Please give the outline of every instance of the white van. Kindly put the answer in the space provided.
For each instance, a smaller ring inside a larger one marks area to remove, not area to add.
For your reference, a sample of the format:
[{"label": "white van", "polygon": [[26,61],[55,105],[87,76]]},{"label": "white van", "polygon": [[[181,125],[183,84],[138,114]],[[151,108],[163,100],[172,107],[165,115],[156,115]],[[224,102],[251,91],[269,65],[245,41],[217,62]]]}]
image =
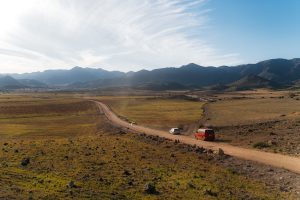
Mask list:
[{"label": "white van", "polygon": [[169,132],[171,133],[169,134],[178,135],[181,133],[181,130],[178,128],[171,128]]}]

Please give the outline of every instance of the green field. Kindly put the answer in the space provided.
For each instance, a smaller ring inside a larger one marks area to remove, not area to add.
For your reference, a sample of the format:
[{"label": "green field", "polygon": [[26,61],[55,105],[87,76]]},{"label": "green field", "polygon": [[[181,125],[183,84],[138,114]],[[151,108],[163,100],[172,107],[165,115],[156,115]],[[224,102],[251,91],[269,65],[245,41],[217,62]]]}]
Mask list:
[{"label": "green field", "polygon": [[150,97],[101,97],[99,99],[110,106],[114,112],[120,116],[124,117],[128,119],[128,121],[135,122],[139,124],[155,128],[162,129],[168,129],[172,127],[175,127],[193,124],[198,122],[202,117],[203,112],[202,107],[205,103],[178,99],[166,99]]}]

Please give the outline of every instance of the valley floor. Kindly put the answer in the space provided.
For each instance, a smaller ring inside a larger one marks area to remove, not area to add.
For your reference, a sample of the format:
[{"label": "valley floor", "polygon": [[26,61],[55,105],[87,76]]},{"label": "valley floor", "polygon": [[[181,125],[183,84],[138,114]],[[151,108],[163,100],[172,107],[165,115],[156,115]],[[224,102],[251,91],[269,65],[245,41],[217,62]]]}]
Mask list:
[{"label": "valley floor", "polygon": [[[297,198],[299,176],[290,172],[236,159],[231,157],[217,155],[205,150],[159,138],[124,131],[110,125],[94,104],[77,98],[68,97],[72,102],[66,102],[64,97],[51,96],[36,96],[34,104],[32,97],[0,97],[0,109],[5,110],[0,119],[0,123],[6,125],[5,129],[1,129],[0,150],[0,199],[142,199],[293,199]],[[77,106],[71,106],[64,110],[65,103]],[[48,112],[40,111],[48,108]]]}]

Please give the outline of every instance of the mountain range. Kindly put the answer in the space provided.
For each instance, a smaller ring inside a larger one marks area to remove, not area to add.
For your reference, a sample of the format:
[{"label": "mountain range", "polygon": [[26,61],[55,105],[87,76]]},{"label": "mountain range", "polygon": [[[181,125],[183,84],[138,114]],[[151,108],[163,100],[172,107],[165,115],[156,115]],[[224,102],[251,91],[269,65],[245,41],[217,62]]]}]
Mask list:
[{"label": "mountain range", "polygon": [[49,87],[45,84],[36,80],[26,79],[18,79],[18,80],[10,76],[6,75],[7,76],[0,76],[0,90],[13,90],[18,89],[35,88],[42,88],[44,89]]},{"label": "mountain range", "polygon": [[195,88],[206,88],[224,90],[232,89],[237,90],[266,87],[271,88],[277,88],[291,85],[300,80],[300,59],[272,59],[253,64],[249,64],[234,66],[204,67],[193,63],[176,68],[175,67],[163,68],[152,70],[143,70],[135,72],[130,72],[126,73],[118,71],[108,71],[101,69],[75,67],[70,70],[48,70],[43,72],[39,72],[20,74],[10,74],[0,76],[0,88],[12,89],[25,88],[34,88],[57,87],[73,89],[83,89],[115,87],[130,87],[139,89],[162,90],[169,90]]},{"label": "mountain range", "polygon": [[10,74],[13,78],[18,79],[27,79],[36,80],[52,86],[62,86],[70,84],[76,82],[86,82],[94,80],[101,79],[113,78],[121,76],[125,74],[126,73],[116,71],[112,71],[112,72],[101,69],[87,68],[75,67],[70,70],[47,70],[43,72],[38,72],[19,74]]}]

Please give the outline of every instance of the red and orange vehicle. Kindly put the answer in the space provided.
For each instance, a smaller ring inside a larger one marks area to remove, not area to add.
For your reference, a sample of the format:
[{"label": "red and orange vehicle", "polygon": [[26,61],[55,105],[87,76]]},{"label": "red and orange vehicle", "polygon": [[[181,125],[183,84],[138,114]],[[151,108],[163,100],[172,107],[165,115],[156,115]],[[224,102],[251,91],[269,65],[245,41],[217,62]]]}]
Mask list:
[{"label": "red and orange vehicle", "polygon": [[209,129],[203,128],[202,129],[198,129],[194,135],[197,140],[212,141],[216,140],[215,139],[215,134],[213,129]]}]

